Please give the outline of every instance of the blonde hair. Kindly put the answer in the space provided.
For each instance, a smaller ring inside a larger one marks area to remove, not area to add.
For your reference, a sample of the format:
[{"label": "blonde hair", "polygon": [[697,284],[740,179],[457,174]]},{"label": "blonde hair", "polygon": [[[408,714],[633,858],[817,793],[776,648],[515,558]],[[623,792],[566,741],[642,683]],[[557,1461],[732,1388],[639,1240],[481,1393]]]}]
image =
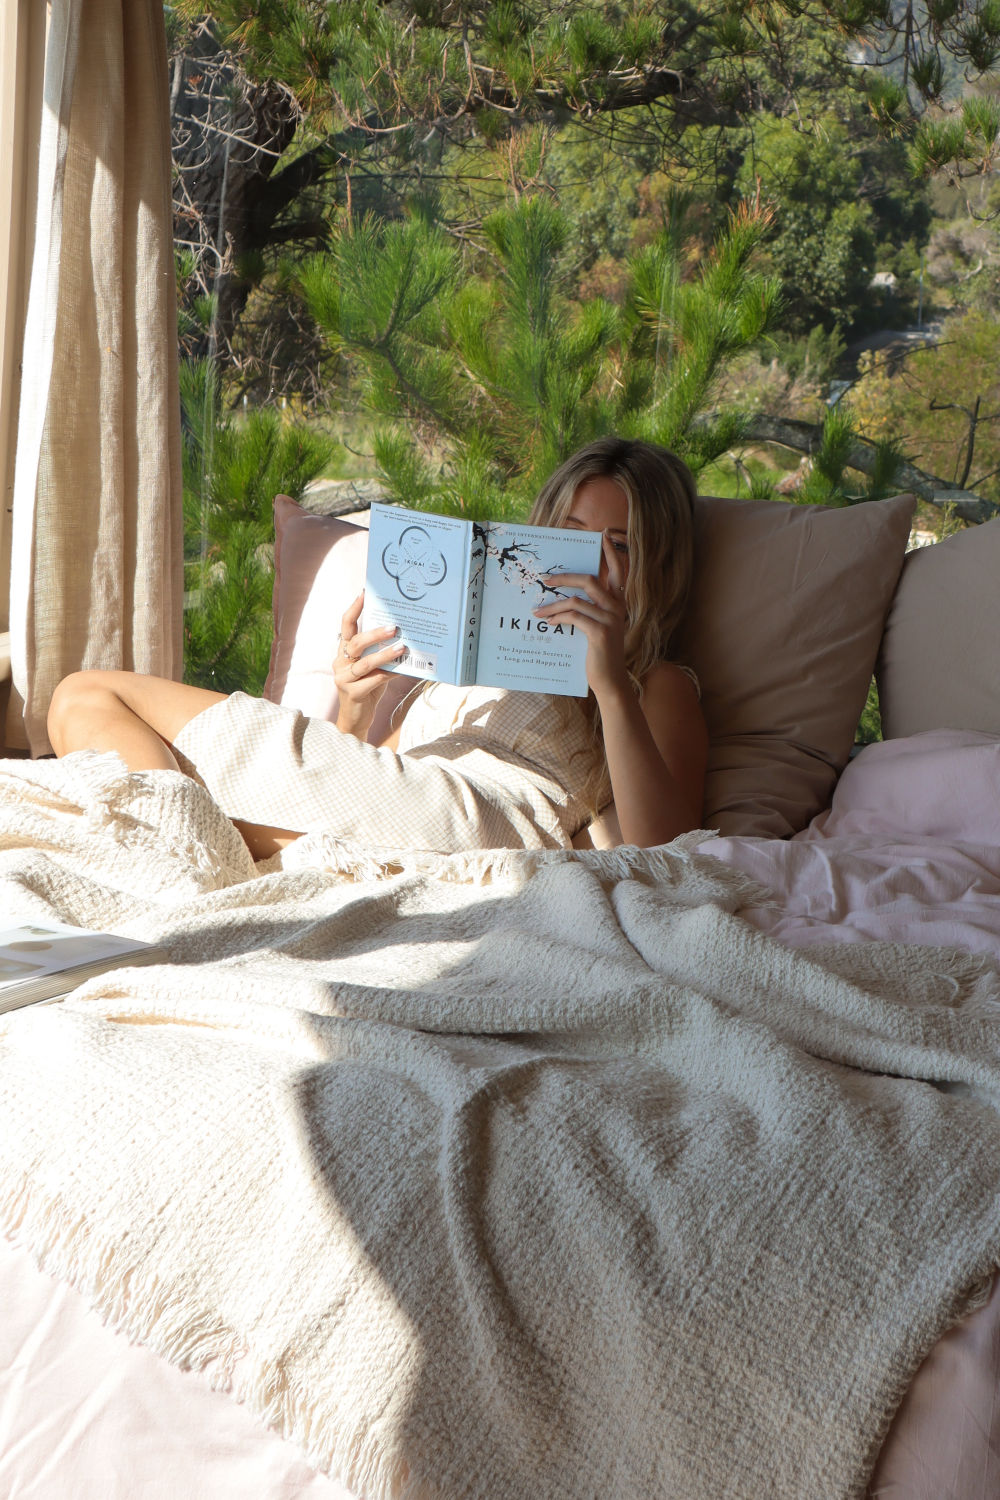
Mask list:
[{"label": "blonde hair", "polygon": [[694,525],[695,481],[686,464],[666,448],[642,440],[608,437],[593,441],[566,460],[542,486],[528,519],[531,525],[562,526],[569,515],[579,486],[594,478],[609,478],[619,485],[628,499],[627,536],[630,564],[625,593],[627,619],[625,643],[626,666],[637,690],[656,663],[670,660],[670,650],[689,598],[694,560]]}]

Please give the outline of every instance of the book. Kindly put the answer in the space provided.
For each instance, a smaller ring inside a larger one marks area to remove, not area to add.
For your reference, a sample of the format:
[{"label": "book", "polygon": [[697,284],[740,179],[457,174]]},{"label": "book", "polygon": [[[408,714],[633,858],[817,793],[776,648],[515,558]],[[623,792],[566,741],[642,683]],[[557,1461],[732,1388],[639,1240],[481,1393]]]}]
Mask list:
[{"label": "book", "polygon": [[571,624],[548,622],[532,613],[540,605],[562,597],[583,595],[580,589],[561,588],[548,576],[564,572],[598,576],[602,555],[602,533],[504,522],[477,522],[374,503],[371,510],[362,630],[396,625],[407,651],[386,668],[425,680],[582,697],[588,692],[585,665],[587,642],[585,634]]},{"label": "book", "polygon": [[57,923],[38,923],[0,930],[0,1014],[27,1005],[62,998],[86,980],[117,967],[152,963],[166,959],[164,951],[152,944],[120,936]]}]

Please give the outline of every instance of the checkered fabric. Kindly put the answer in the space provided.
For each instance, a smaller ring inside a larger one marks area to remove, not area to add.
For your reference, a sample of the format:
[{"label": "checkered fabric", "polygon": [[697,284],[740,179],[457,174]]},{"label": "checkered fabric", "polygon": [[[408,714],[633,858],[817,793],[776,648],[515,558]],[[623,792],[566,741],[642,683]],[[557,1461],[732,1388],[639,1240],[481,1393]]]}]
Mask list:
[{"label": "checkered fabric", "polygon": [[307,718],[297,711],[238,693],[194,717],[174,742],[183,766],[197,775],[229,817],[301,832],[328,832],[366,844],[449,852],[480,847],[566,847],[600,801],[603,759],[577,700],[489,689],[461,689],[438,684],[416,696],[402,725],[399,752],[361,742],[324,720]]}]

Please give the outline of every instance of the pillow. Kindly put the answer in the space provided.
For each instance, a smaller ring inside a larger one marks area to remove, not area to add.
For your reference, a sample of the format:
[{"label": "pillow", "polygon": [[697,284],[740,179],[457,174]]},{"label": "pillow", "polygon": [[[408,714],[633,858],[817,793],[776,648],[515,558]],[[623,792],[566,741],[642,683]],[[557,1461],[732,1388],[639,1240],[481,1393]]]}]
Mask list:
[{"label": "pillow", "polygon": [[907,555],[886,627],[876,670],[884,738],[897,738],[932,729],[973,730],[1000,735],[1000,518],[967,529],[939,543],[918,549]]},{"label": "pillow", "polygon": [[[332,670],[343,612],[364,587],[368,535],[366,527],[338,518],[312,515],[287,496],[279,495],[274,500],[275,535],[273,601],[274,635],[264,697],[273,702],[297,708],[309,716],[336,721],[339,697]],[[392,712],[418,679],[397,673],[380,701],[367,738],[377,744],[389,733]]]},{"label": "pillow", "polygon": [[[848,759],[858,718],[864,705],[885,618],[902,565],[914,503],[911,496],[841,508],[824,508],[777,501],[699,499],[697,510],[696,574],[691,608],[677,655],[697,670],[711,741],[703,825],[730,834],[786,836],[800,829],[829,804],[836,778]],[[313,715],[336,719],[337,697],[332,668],[342,612],[364,585],[367,530],[342,519],[312,515],[281,495],[275,501],[274,641],[265,696]],[[416,680],[399,674],[382,699],[369,738],[376,742],[388,732],[391,712]],[[618,838],[613,808],[605,828],[596,829],[593,841],[603,848]]]},{"label": "pillow", "polygon": [[995,734],[941,728],[868,745],[849,764],[839,781],[829,811],[819,817],[801,837],[806,840],[860,836],[869,840],[877,837],[898,843],[903,829],[907,841],[930,840],[944,843],[1000,846],[1000,738]]},{"label": "pillow", "polygon": [[907,495],[840,508],[802,506],[787,502],[702,498],[696,513],[696,564],[693,597],[676,656],[698,672],[710,741],[704,824],[727,835],[787,836],[801,829],[829,803],[838,774],[846,764],[870,682],[886,616],[902,566],[915,500]]}]

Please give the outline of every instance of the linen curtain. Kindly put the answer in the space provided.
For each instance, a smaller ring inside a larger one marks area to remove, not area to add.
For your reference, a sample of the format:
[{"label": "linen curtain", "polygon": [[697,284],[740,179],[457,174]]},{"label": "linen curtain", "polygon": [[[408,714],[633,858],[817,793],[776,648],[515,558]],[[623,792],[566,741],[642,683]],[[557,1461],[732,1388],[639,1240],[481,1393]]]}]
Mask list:
[{"label": "linen curtain", "polygon": [[5,736],[8,748],[26,747],[35,755],[49,751],[44,719],[52,692],[64,674],[83,667],[126,668],[177,678],[181,668],[182,526],[166,49],[161,0],[52,0],[46,53],[36,229],[26,321],[11,530],[10,630],[12,683]]}]

